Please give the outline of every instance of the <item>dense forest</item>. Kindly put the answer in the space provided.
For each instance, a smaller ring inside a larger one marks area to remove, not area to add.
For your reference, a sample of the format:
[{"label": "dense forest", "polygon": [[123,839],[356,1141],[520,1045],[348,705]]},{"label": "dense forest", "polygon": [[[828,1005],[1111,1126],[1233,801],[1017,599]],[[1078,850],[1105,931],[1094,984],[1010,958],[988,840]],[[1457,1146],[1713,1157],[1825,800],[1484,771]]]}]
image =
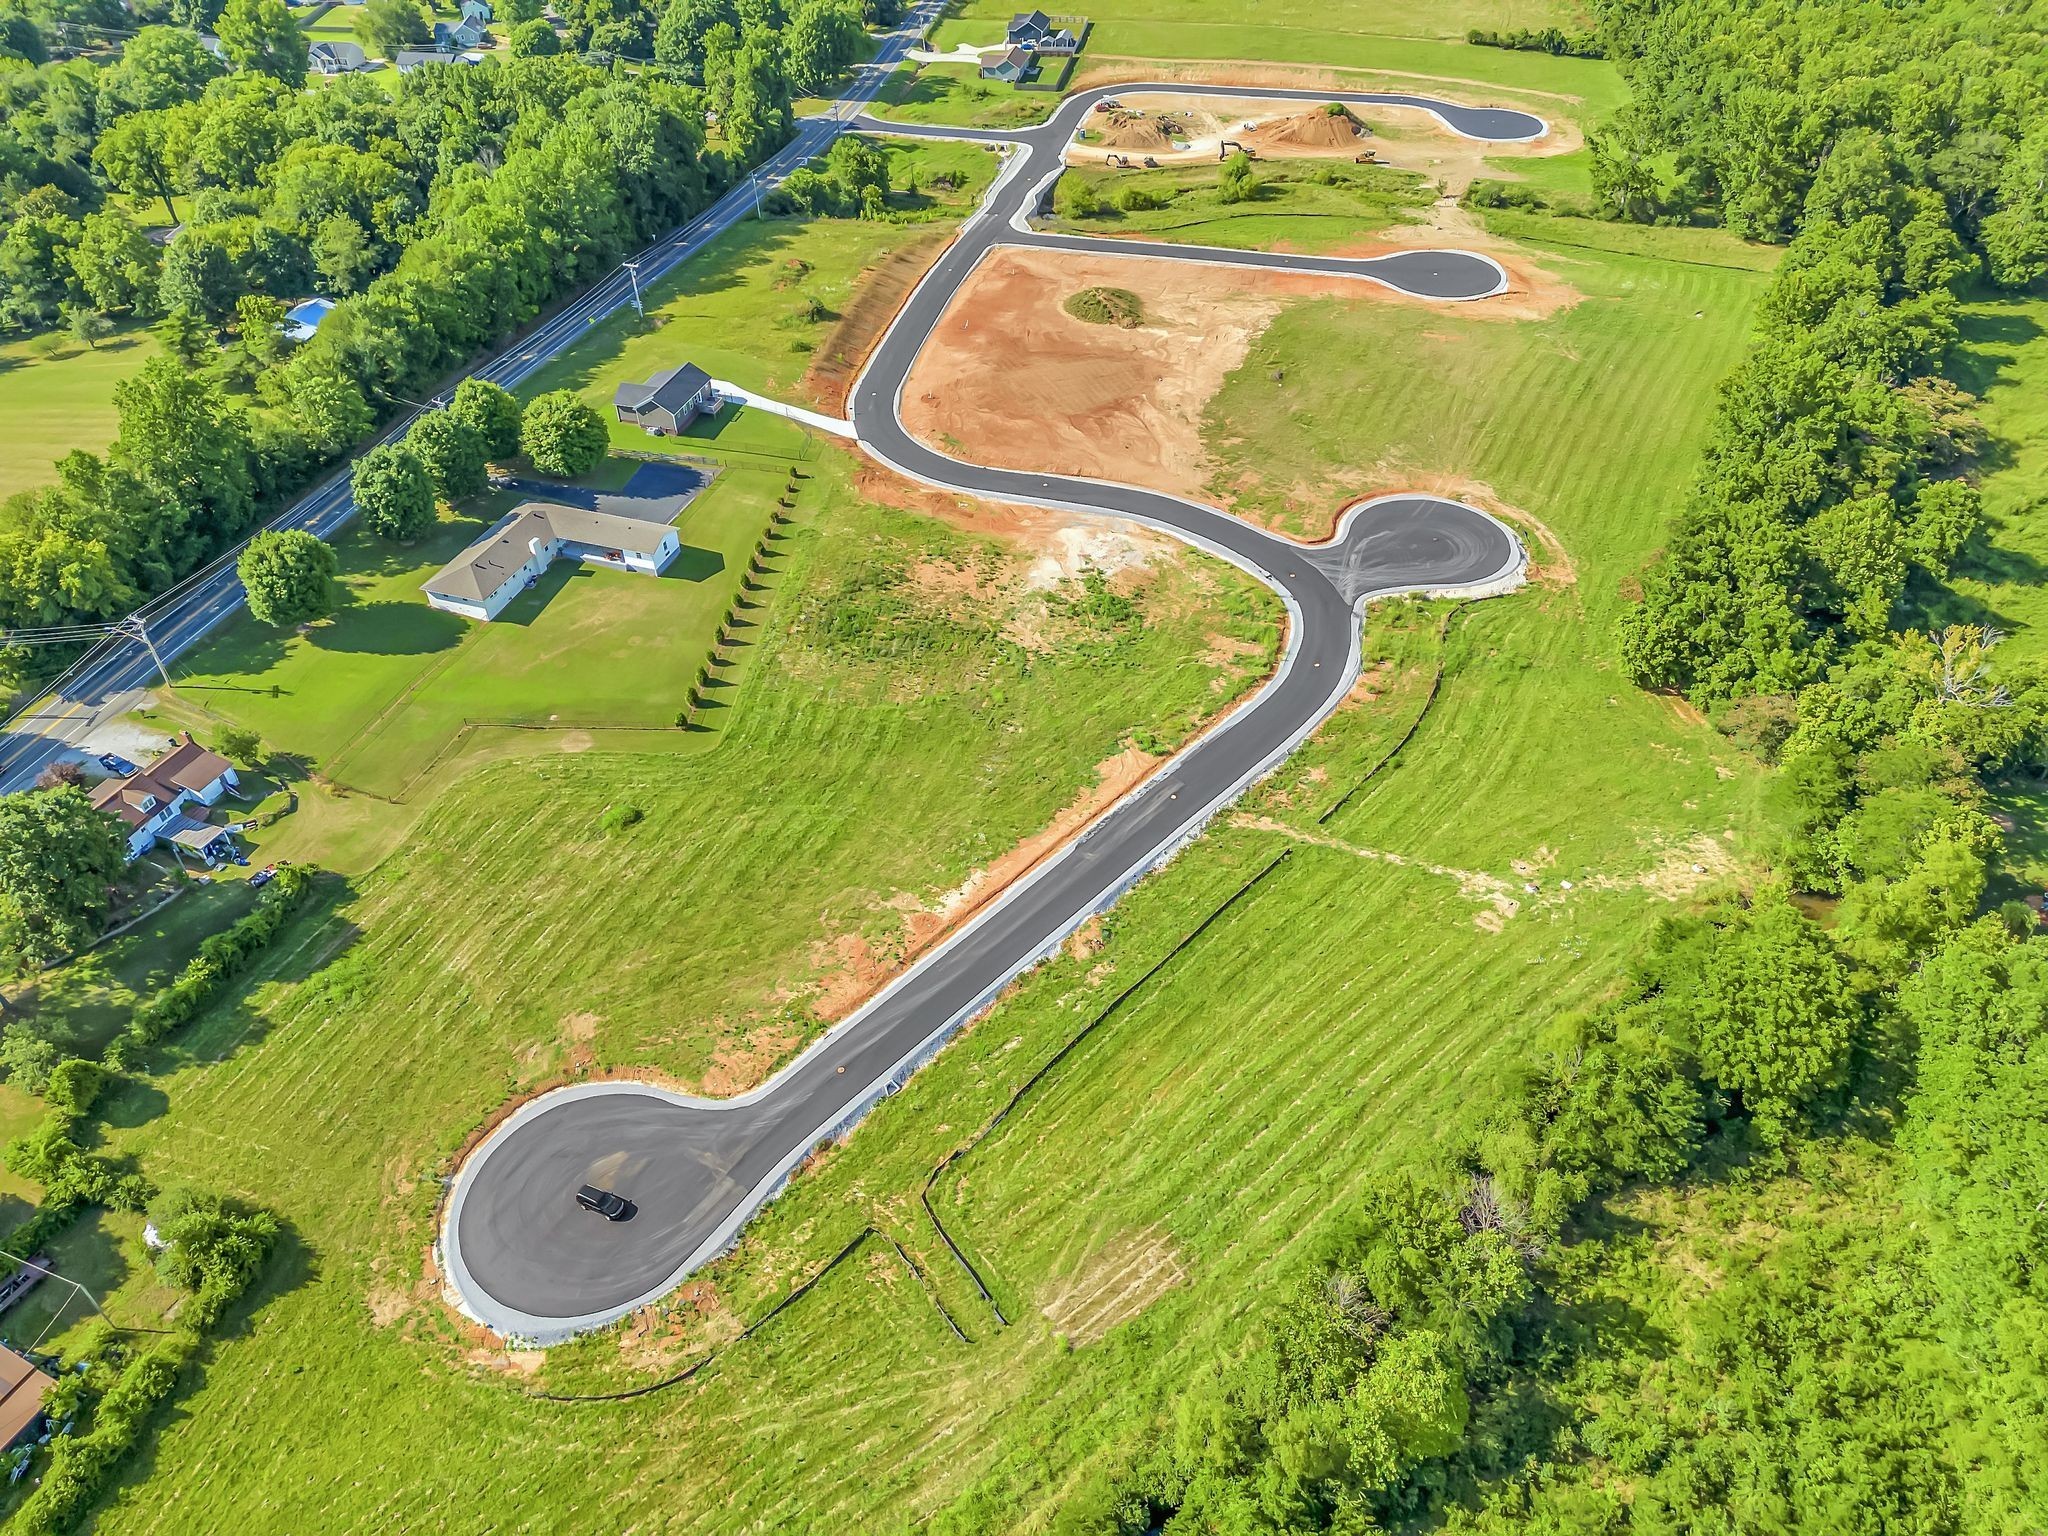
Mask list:
[{"label": "dense forest", "polygon": [[[475,67],[424,67],[390,81],[360,75],[305,89],[305,44],[278,0],[184,7],[129,33],[136,16],[96,0],[48,9],[3,0],[0,20],[0,330],[33,331],[61,325],[89,344],[118,322],[155,324],[163,351],[115,391],[120,431],[105,456],[75,452],[59,464],[55,483],[0,504],[0,627],[59,624],[118,616],[237,541],[414,396],[705,205],[744,168],[788,140],[794,96],[820,87],[864,52],[863,10],[850,0],[678,0],[662,12],[570,6],[562,28],[568,47],[603,42],[614,55],[662,61],[630,67],[607,54],[530,51]],[[286,303],[316,292],[339,301],[314,338],[294,348],[280,329]],[[217,27],[226,64],[200,43],[199,26]],[[144,222],[153,215],[177,236],[160,244]],[[421,21],[415,0],[379,0]]]},{"label": "dense forest", "polygon": [[1637,685],[1685,693],[1772,773],[1776,842],[1755,888],[1665,923],[1604,1005],[1551,1025],[1503,1103],[1431,1167],[1390,1172],[1335,1224],[1314,1271],[1273,1299],[1243,1347],[1184,1388],[1139,1447],[1065,1503],[1054,1528],[1068,1532],[1281,1533],[1399,1528],[1487,1532],[2023,1532],[2048,1528],[2048,939],[2006,874],[1997,787],[2048,765],[2048,676],[2004,661],[1989,623],[1930,623],[1968,608],[1943,580],[1981,532],[1977,474],[1987,446],[1970,399],[1945,376],[1963,294],[2038,285],[2048,262],[2048,9],[1865,0],[1596,0],[1600,42],[1631,88],[1627,106],[1592,135],[1596,190],[1612,218],[1722,224],[1747,238],[1788,244],[1745,359],[1725,385],[1696,482],[1616,639]]}]

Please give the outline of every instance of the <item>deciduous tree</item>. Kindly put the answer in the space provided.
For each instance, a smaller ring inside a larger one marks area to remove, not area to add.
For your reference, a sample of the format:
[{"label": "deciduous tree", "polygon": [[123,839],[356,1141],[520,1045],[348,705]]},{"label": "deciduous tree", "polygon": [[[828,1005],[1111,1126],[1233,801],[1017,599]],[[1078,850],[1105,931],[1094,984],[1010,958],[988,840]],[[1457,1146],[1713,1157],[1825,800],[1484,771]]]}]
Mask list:
[{"label": "deciduous tree", "polygon": [[404,443],[378,445],[356,460],[352,473],[352,492],[367,525],[380,536],[404,543],[412,542],[433,525],[435,518],[435,488],[432,475],[410,444],[410,437]]},{"label": "deciduous tree", "polygon": [[572,391],[562,390],[536,396],[525,408],[521,429],[521,448],[537,470],[561,478],[573,478],[593,471],[606,455],[609,437],[603,417]]},{"label": "deciduous tree", "polygon": [[84,791],[71,785],[0,797],[0,949],[19,970],[44,966],[95,938],[111,907],[110,888],[124,868],[126,839],[116,818],[93,808]]},{"label": "deciduous tree", "polygon": [[308,531],[292,530],[262,532],[249,542],[237,563],[237,572],[245,589],[251,613],[264,623],[280,627],[297,626],[331,614],[335,603],[334,579],[338,565],[332,548]]}]

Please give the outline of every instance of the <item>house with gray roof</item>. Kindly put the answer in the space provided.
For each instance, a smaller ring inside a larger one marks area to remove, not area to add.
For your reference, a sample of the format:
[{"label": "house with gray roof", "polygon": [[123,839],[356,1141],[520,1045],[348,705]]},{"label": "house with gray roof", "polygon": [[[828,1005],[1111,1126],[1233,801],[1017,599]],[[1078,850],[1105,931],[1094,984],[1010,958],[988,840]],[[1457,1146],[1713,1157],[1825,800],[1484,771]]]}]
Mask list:
[{"label": "house with gray roof", "polygon": [[551,502],[527,502],[516,508],[496,527],[453,559],[422,586],[430,606],[482,622],[490,622],[558,557],[623,570],[658,576],[680,551],[679,533],[672,525]]},{"label": "house with gray roof", "polygon": [[656,435],[673,435],[683,432],[699,413],[716,414],[719,402],[710,378],[702,369],[686,364],[656,374],[644,382],[630,382],[619,385],[613,397],[616,419],[621,423],[638,426]]},{"label": "house with gray roof", "polygon": [[1030,47],[1019,45],[1011,47],[999,54],[983,55],[979,70],[979,77],[1016,85],[1029,74],[1036,56]]},{"label": "house with gray roof", "polygon": [[366,52],[359,44],[346,41],[323,41],[313,41],[308,48],[308,68],[312,73],[333,76],[362,71],[370,67]]},{"label": "house with gray roof", "polygon": [[456,22],[435,22],[433,28],[433,40],[435,48],[457,52],[479,48],[487,40],[487,29],[482,21],[472,19],[466,14]]},{"label": "house with gray roof", "polygon": [[394,60],[394,65],[399,72],[406,73],[423,65],[448,64],[463,64],[474,65],[482,62],[482,56],[474,53],[458,53],[445,48],[399,50]]}]

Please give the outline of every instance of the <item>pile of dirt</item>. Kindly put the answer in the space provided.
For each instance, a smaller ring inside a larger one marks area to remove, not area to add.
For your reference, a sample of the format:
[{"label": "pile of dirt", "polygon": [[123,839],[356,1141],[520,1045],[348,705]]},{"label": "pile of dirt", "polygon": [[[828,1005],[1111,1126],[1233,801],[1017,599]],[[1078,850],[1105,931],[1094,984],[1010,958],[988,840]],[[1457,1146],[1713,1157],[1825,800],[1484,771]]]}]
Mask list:
[{"label": "pile of dirt", "polygon": [[1172,119],[1164,116],[1148,116],[1141,113],[1121,109],[1111,111],[1097,120],[1102,142],[1107,147],[1118,150],[1154,151],[1169,148],[1176,137],[1184,137],[1183,129]]},{"label": "pile of dirt", "polygon": [[1340,107],[1335,111],[1321,107],[1261,124],[1246,137],[1258,148],[1272,153],[1305,150],[1356,149],[1370,135],[1367,129],[1346,110]]},{"label": "pile of dirt", "polygon": [[1064,300],[1064,308],[1068,314],[1087,323],[1112,325],[1125,329],[1133,329],[1143,322],[1143,307],[1138,295],[1127,289],[1101,286],[1092,286],[1078,291]]}]

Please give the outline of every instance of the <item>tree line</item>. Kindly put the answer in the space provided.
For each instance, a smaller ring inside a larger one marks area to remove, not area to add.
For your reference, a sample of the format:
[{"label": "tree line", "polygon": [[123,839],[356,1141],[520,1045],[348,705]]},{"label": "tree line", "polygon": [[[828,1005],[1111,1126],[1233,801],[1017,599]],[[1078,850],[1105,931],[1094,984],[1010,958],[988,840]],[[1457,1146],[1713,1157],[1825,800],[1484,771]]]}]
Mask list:
[{"label": "tree line", "polygon": [[[1596,184],[1612,217],[1710,222],[1790,247],[1762,303],[1750,351],[1723,388],[1696,482],[1617,637],[1635,683],[1686,694],[1766,768],[1770,836],[1757,886],[1663,923],[1599,1008],[1550,1023],[1501,1098],[1423,1166],[1384,1171],[1320,1233],[1320,1252],[1258,1310],[1242,1343],[1169,1393],[1143,1431],[1103,1452],[1052,1521],[1060,1533],[1535,1532],[2008,1532],[2048,1526],[2048,954],[2036,909],[2014,898],[1997,789],[2048,764],[2048,674],[2006,658],[1996,629],[1944,584],[1979,532],[1984,430],[1945,370],[1966,292],[2032,287],[2048,272],[2048,82],[2039,14],[1977,5],[1891,6],[1857,0],[1597,0],[1600,41],[1630,84],[1628,105],[1592,136]],[[1635,1230],[1649,1208],[1746,1256],[1686,1285],[1657,1256],[1671,1230]]]},{"label": "tree line", "polygon": [[[0,328],[69,324],[90,343],[113,318],[156,320],[163,352],[114,390],[120,428],[108,452],[67,455],[52,484],[0,503],[0,626],[48,625],[104,619],[125,612],[241,538],[412,397],[700,208],[792,133],[794,95],[821,85],[865,47],[859,9],[767,0],[695,10],[668,30],[675,69],[630,70],[558,55],[518,57],[470,68],[420,68],[386,84],[358,76],[302,91],[303,57],[233,23],[238,7],[263,21],[277,0],[230,0],[226,11],[195,7],[133,33],[112,58],[54,57],[34,12],[8,12],[13,68],[0,68],[0,187],[10,219],[0,243]],[[312,340],[293,346],[281,328],[286,302],[316,291],[337,301]],[[146,203],[183,227],[161,250],[136,220]],[[225,70],[191,30],[212,23],[236,43]],[[17,652],[5,658],[18,678],[32,659]]]}]

